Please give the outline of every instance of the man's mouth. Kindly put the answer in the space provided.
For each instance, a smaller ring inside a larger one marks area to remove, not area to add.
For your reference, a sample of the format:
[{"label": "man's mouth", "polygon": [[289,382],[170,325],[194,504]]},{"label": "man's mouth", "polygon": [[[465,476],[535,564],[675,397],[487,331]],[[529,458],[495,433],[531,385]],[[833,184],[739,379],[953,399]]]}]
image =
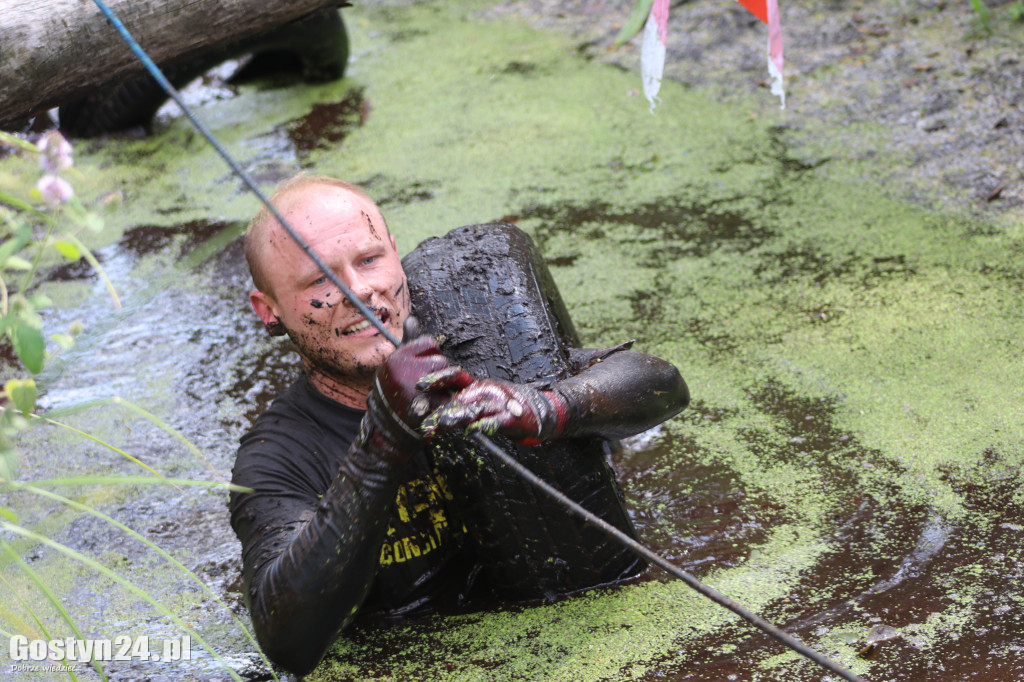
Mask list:
[{"label": "man's mouth", "polygon": [[[342,335],[345,336],[357,334],[373,326],[370,320],[364,318],[363,320],[355,323],[347,327],[342,331]],[[385,309],[373,310],[373,311],[381,322],[386,324],[390,316],[389,312]]]}]

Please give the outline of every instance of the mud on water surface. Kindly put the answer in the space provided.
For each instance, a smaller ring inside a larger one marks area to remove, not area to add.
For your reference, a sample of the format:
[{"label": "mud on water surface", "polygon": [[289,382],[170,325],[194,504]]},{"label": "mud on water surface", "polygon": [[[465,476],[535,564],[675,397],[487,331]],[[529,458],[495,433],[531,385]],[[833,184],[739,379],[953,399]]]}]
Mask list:
[{"label": "mud on water surface", "polygon": [[[892,132],[865,117],[832,132],[873,145],[871,154],[837,158],[793,131],[819,130],[823,120],[800,107],[798,78],[786,112],[764,90],[733,85],[725,103],[715,82],[666,83],[654,117],[638,93],[638,69],[610,66],[579,38],[577,17],[519,4],[364,3],[346,10],[354,54],[347,81],[326,85],[243,84],[202,102],[200,114],[267,188],[302,167],[364,184],[383,207],[403,255],[422,239],[464,224],[512,220],[537,240],[586,346],[607,346],[636,337],[637,348],[674,361],[689,382],[695,403],[679,417],[629,443],[613,461],[641,538],[683,567],[873,681],[1015,680],[1024,675],[1022,603],[1022,289],[1024,221],[1011,191],[959,213],[962,200],[910,204],[903,184],[871,179],[903,177],[910,150],[876,144]],[[125,200],[93,247],[125,303],[114,311],[98,279],[77,265],[52,264],[42,289],[58,303],[45,320],[57,332],[78,318],[86,325],[73,350],[56,356],[39,381],[47,410],[117,395],[139,404],[188,436],[208,460],[119,405],[96,407],[64,418],[169,476],[228,479],[237,437],[298,370],[286,344],[267,337],[246,304],[248,281],[237,238],[256,205],[179,116],[168,112],[148,138],[113,138],[77,145],[80,192],[87,198],[118,189]],[[681,585],[651,570],[637,581],[548,604],[509,604],[484,612],[384,623],[366,620],[338,644],[311,679],[811,680],[825,675]],[[83,484],[60,491],[113,515],[174,555],[225,601],[220,607],[152,551],[98,520],[23,496],[5,496],[22,523],[49,533],[151,590],[248,680],[269,676],[231,614],[247,619],[241,603],[238,548],[228,525],[223,491]],[[41,546],[21,543],[22,557],[66,603],[88,637],[147,634],[158,640],[180,636],[179,630],[121,587]],[[23,443],[22,477],[137,472],[117,453],[65,430],[39,427]],[[111,679],[225,679],[228,669],[195,645],[192,663],[120,662],[106,666]],[[755,64],[763,59],[761,29],[727,12],[739,51],[756,42]],[[11,589],[33,596],[24,572],[9,561],[0,570]],[[27,596],[52,634],[64,631],[39,597]],[[5,617],[31,622],[23,603],[5,597]],[[9,156],[0,160],[0,174],[36,172]],[[572,3],[592,17],[622,3]],[[944,196],[942,183],[919,185],[914,197]],[[718,13],[709,3],[693,2],[672,11]],[[827,90],[828,72],[813,77]]]}]

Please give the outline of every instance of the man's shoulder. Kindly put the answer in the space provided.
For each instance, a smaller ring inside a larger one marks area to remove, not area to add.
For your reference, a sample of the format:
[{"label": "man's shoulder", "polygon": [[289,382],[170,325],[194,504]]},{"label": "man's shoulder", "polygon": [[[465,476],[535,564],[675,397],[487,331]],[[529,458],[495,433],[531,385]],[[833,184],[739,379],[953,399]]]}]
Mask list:
[{"label": "man's shoulder", "polygon": [[337,403],[319,394],[303,377],[276,398],[241,439],[235,462],[235,477],[247,480],[251,478],[276,477],[288,472],[292,475],[300,471],[305,471],[304,477],[315,471],[314,479],[332,476],[358,431],[363,412]]},{"label": "man's shoulder", "polygon": [[275,398],[265,412],[259,416],[251,428],[242,438],[243,443],[257,434],[281,432],[312,439],[342,435],[355,434],[364,411],[342,405],[322,395],[302,376],[286,390]]}]

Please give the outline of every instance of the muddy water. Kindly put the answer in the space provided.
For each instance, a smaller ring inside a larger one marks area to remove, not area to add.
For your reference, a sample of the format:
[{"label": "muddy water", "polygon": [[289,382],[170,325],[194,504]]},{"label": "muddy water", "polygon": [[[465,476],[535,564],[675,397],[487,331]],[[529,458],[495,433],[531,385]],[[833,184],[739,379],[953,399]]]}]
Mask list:
[{"label": "muddy water", "polygon": [[[47,270],[42,287],[75,299],[83,286],[90,295],[82,303],[55,310],[48,321],[57,327],[78,319],[89,329],[71,350],[53,359],[43,377],[42,406],[51,411],[119,398],[155,415],[202,452],[191,450],[177,438],[121,405],[103,404],[59,419],[92,435],[89,440],[59,428],[39,427],[24,440],[22,470],[31,481],[51,477],[144,475],[143,464],[169,477],[208,481],[228,481],[236,438],[273,395],[294,378],[296,357],[283,346],[266,343],[246,313],[244,293],[249,282],[238,238],[242,225],[234,222],[198,221],[168,227],[138,226],[95,254],[119,292],[124,307],[115,310],[97,277],[77,267],[59,266]],[[160,616],[155,608],[112,582],[52,552],[26,549],[34,568],[58,592],[86,638],[149,637],[155,653],[164,641],[194,634],[191,662],[111,661],[103,669],[114,679],[220,679],[229,667],[244,672],[259,661],[236,614],[242,614],[239,549],[227,524],[225,491],[163,485],[86,484],[57,486],[54,491],[113,516],[168,552],[210,588],[222,604],[147,546],[98,518],[21,495],[7,498],[26,525],[47,532],[73,550],[94,558],[142,588],[185,620],[186,630]],[[6,564],[5,575],[17,592],[32,593],[21,572]],[[209,637],[224,660],[216,661],[198,642],[198,637]],[[80,679],[99,679],[87,666],[76,671]],[[129,453],[141,462],[133,466],[111,448]],[[48,608],[36,603],[45,621]]]},{"label": "muddy water", "polygon": [[[1021,574],[1019,472],[991,447],[970,472],[939,468],[939,477],[958,495],[969,514],[952,518],[906,489],[907,467],[838,423],[843,401],[838,396],[808,397],[772,377],[742,382],[743,398],[717,405],[698,398],[687,412],[669,424],[629,440],[613,461],[641,539],[697,577],[710,580],[761,562],[777,530],[790,527],[816,544],[811,559],[792,572],[779,594],[761,605],[761,613],[790,632],[839,657],[870,680],[1018,679],[1024,672],[1020,613],[1013,581]],[[644,585],[667,580],[653,570],[630,584],[553,604],[501,609],[487,615],[428,620],[390,629],[374,621],[355,631],[321,672],[323,679],[379,678],[397,669],[400,675],[430,669],[427,679],[532,679],[542,671],[558,679],[667,679],[678,680],[823,679],[814,667],[781,654],[779,645],[744,626],[726,622],[696,637],[686,629],[704,630],[686,615],[632,611],[636,603],[652,608]],[[617,232],[616,245],[640,250],[632,256],[642,263],[667,252],[695,256],[755,250],[774,236],[740,217],[692,207],[683,211],[663,204],[630,214],[592,205],[583,210],[530,206],[521,215],[544,218],[535,235],[550,246],[559,232],[585,236],[572,253],[550,256],[552,267],[572,266],[591,242],[610,239],[616,226],[629,226],[633,239]],[[665,299],[650,293],[628,296],[633,319],[619,321],[619,328],[656,336]],[[736,351],[736,343],[697,324],[676,331],[718,358]],[[716,439],[731,439],[750,456],[775,470],[754,481],[743,475],[746,467],[721,456]],[[843,277],[844,266],[824,265],[819,258],[787,259],[788,276]],[[654,656],[643,644],[649,620],[672,633]],[[880,277],[894,259],[874,258],[861,265]],[[777,485],[807,490],[808,509]],[[672,594],[665,591],[654,610],[673,610]],[[778,559],[801,548],[803,538],[792,538]],[[698,219],[703,229],[689,230],[684,224]],[[765,574],[780,570],[768,559]],[[579,653],[581,646],[604,651]]]},{"label": "muddy water", "polygon": [[[487,23],[433,3],[352,9],[353,80],[328,86],[286,88],[239,87],[202,105],[204,118],[268,187],[302,167],[363,183],[380,200],[403,253],[423,238],[472,221],[515,220],[540,244],[586,344],[610,345],[626,339],[677,364],[690,383],[695,402],[682,416],[627,444],[614,462],[641,538],[688,570],[872,680],[1013,680],[1024,675],[1021,575],[1022,350],[1020,226],[928,213],[894,199],[864,179],[874,171],[794,156],[786,141],[799,109],[786,120],[755,98],[737,113],[704,94],[666,83],[657,117],[634,95],[636,76],[583,60],[569,41],[509,23]],[[229,475],[236,438],[297,371],[287,344],[268,339],[246,305],[247,280],[236,236],[255,206],[179,118],[169,117],[148,140],[107,140],[79,148],[78,163],[91,169],[81,192],[123,191],[124,207],[93,246],[125,303],[113,310],[100,281],[79,265],[53,267],[43,288],[58,304],[45,320],[57,332],[78,318],[87,328],[72,351],[56,356],[40,381],[47,410],[120,395],[157,415],[200,447],[201,458],[171,435],[119,406],[98,407],[63,418],[168,475],[221,481]],[[334,649],[312,679],[820,680],[822,673],[654,570],[634,582],[548,604],[500,605],[482,612],[387,623],[364,621]],[[237,545],[227,524],[223,491],[81,484],[60,491],[111,514],[172,553],[224,599],[222,608],[148,549],[97,520],[22,496],[9,500],[24,524],[47,531],[150,590],[248,680],[267,676],[232,614],[245,618],[239,595]],[[39,546],[21,543],[22,556],[53,586],[88,635],[148,634],[159,641],[182,631],[125,590]],[[25,478],[138,471],[110,449],[59,428],[39,428],[23,442]],[[224,679],[225,667],[195,645],[192,663],[119,662],[107,666],[115,679]],[[6,562],[2,575],[19,593],[34,594],[22,570]],[[58,618],[36,597],[25,596],[51,632],[64,632]],[[21,601],[3,601],[23,623],[31,620]]]}]

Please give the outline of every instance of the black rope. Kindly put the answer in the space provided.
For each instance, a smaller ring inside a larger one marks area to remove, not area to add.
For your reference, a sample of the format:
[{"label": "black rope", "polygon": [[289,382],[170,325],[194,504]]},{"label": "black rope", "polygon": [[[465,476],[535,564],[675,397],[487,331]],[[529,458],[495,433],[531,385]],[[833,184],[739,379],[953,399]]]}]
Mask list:
[{"label": "black rope", "polygon": [[472,436],[475,441],[530,483],[560,503],[571,512],[599,528],[636,554],[651,562],[685,583],[699,593],[733,612],[798,653],[851,682],[865,682],[861,678],[744,607],[727,596],[707,585],[634,539],[615,526],[595,515],[539,477],[493,442],[478,432]]},{"label": "black rope", "polygon": [[359,300],[331,269],[326,265],[282,215],[269,199],[206,127],[194,114],[184,101],[180,94],[105,3],[101,0],[94,0],[94,2],[119,33],[131,50],[157,82],[178,105],[193,125],[224,160],[230,168],[257,197],[300,247],[312,260],[332,283],[350,300],[363,316],[375,326],[389,342],[397,347],[400,342],[383,324],[376,316],[369,307]]},{"label": "black rope", "polygon": [[[720,592],[708,586],[577,503],[540,478],[482,434],[476,433],[472,437],[477,443],[499,459],[524,479],[563,505],[567,510],[599,528],[630,550],[684,582],[699,593],[731,611],[791,649],[850,682],[866,682],[865,680],[767,621]],[[191,122],[225,161],[231,169],[258,198],[323,273],[390,342],[397,347],[399,342],[368,307],[355,297],[351,291],[321,259],[285,219],[249,176],[197,118],[159,68],[142,49],[123,25],[102,0],[93,0],[149,72],[182,110]]]}]

